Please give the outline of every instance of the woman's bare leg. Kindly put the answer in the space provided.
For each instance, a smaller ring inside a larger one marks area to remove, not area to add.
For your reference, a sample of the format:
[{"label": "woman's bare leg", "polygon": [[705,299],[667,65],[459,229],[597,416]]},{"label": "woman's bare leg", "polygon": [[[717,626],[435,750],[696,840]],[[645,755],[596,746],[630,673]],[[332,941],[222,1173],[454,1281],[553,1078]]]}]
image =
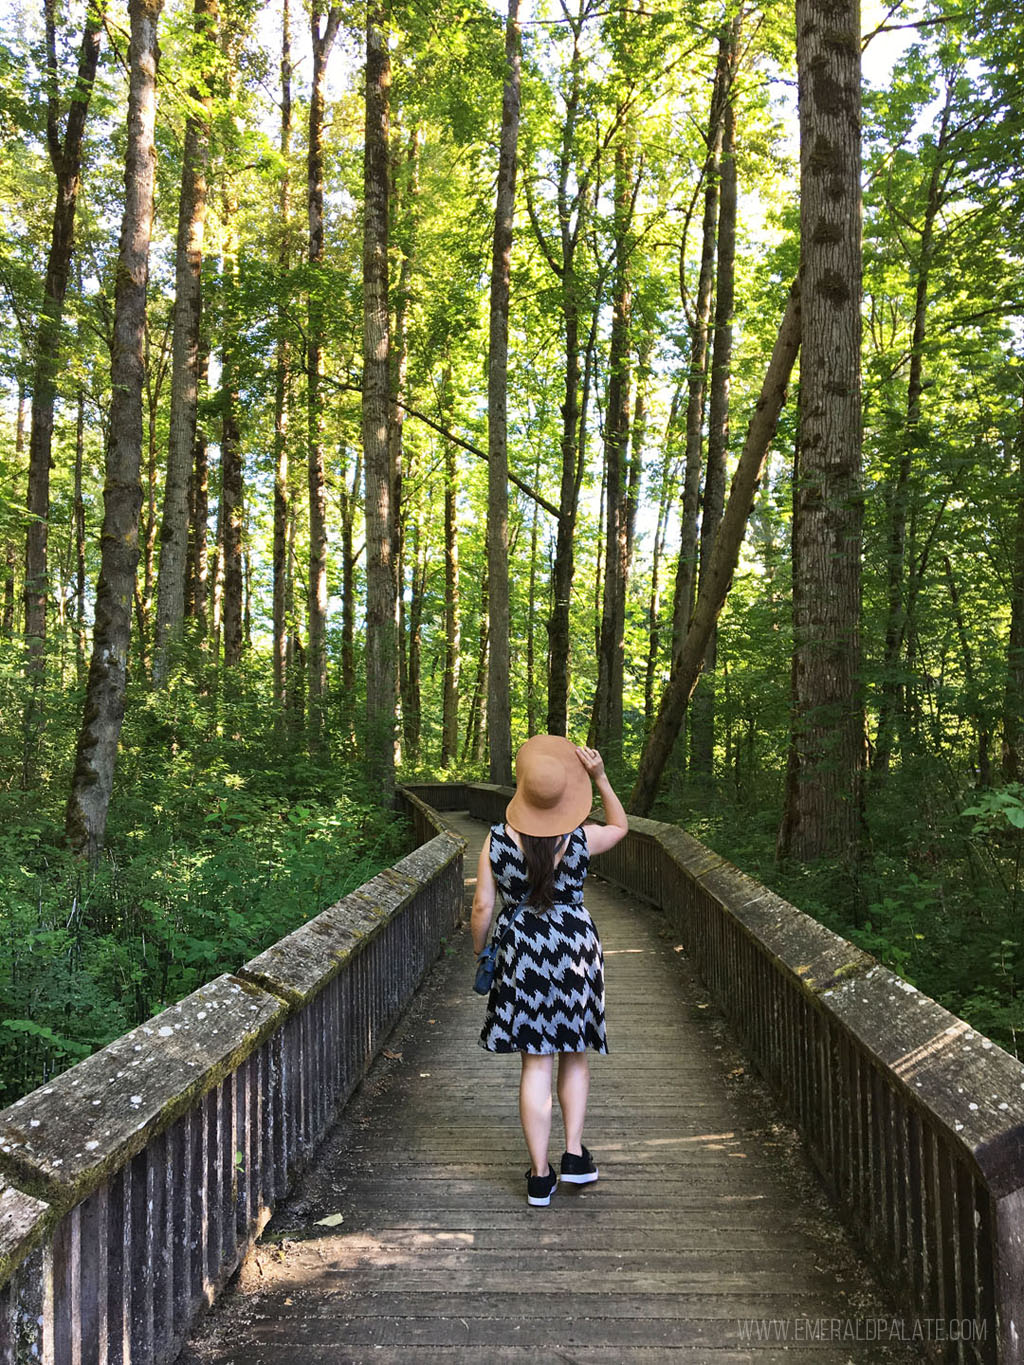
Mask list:
[{"label": "woman's bare leg", "polygon": [[520,1117],[532,1164],[532,1174],[536,1176],[545,1175],[549,1169],[548,1148],[550,1135],[552,1108],[551,1086],[553,1063],[553,1054],[540,1055],[521,1053],[522,1068],[519,1098]]},{"label": "woman's bare leg", "polygon": [[582,1155],[582,1139],[589,1089],[589,1060],[586,1052],[560,1054],[557,1081],[558,1100],[562,1111],[567,1152],[577,1155]]}]

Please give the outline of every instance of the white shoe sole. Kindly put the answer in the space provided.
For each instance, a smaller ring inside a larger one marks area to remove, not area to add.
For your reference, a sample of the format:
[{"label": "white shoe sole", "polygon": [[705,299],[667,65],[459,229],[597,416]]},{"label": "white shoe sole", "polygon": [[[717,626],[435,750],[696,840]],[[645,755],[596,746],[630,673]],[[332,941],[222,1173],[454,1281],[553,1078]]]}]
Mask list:
[{"label": "white shoe sole", "polygon": [[548,1206],[558,1182],[563,1177],[556,1177],[556,1185],[548,1195],[535,1197],[528,1194],[527,1198],[529,1206],[537,1207]]},{"label": "white shoe sole", "polygon": [[578,1185],[592,1183],[598,1180],[600,1174],[596,1169],[594,1172],[577,1175],[572,1175],[562,1174],[558,1177],[561,1183],[568,1183]]}]

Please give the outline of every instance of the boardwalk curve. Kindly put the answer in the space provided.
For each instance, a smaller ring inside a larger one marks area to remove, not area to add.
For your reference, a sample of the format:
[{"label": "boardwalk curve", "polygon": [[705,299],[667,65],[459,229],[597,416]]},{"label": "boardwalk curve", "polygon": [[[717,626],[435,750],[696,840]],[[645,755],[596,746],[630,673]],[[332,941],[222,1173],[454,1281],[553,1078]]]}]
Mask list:
[{"label": "boardwalk curve", "polygon": [[[729,1042],[713,1006],[657,914],[593,878],[586,899],[605,942],[610,1056],[595,1059],[586,1140],[600,1163],[602,1179],[592,1187],[560,1187],[548,1209],[527,1208],[523,1173],[528,1163],[516,1111],[517,1060],[489,1055],[476,1045],[484,1007],[471,990],[469,935],[461,934],[431,976],[302,1183],[274,1218],[235,1286],[212,1310],[181,1355],[182,1365],[230,1365],[432,1361],[717,1362],[883,1362],[921,1359],[914,1342],[894,1339],[901,1320],[840,1232],[790,1129],[776,1121],[767,1094]],[[470,878],[486,827],[463,815],[445,817],[469,842],[465,867]],[[551,1147],[556,1161],[561,1141],[557,1109]]]}]

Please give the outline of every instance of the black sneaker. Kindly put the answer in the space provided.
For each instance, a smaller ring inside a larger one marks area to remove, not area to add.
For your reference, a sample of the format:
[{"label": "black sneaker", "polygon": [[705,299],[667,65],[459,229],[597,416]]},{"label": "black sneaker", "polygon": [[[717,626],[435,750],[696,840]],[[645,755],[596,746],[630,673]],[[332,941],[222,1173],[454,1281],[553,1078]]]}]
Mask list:
[{"label": "black sneaker", "polygon": [[533,1176],[530,1171],[526,1171],[528,1204],[532,1206],[546,1206],[550,1204],[551,1197],[557,1185],[559,1178],[549,1164],[547,1173],[542,1176]]},{"label": "black sneaker", "polygon": [[582,1155],[575,1155],[567,1151],[562,1154],[560,1165],[560,1179],[564,1182],[580,1185],[594,1182],[599,1178],[599,1172],[587,1147],[582,1146]]}]

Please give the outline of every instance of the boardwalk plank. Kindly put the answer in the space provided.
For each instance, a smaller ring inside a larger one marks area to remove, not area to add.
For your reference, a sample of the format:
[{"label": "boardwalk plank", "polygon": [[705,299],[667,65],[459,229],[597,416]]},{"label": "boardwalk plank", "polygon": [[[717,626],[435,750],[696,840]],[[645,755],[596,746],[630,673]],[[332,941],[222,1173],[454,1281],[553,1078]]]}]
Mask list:
[{"label": "boardwalk plank", "polygon": [[[595,1059],[586,1139],[601,1167],[601,1180],[586,1188],[561,1187],[548,1209],[525,1206],[525,1153],[516,1106],[517,1058],[493,1058],[476,1045],[484,1006],[471,992],[468,935],[442,960],[342,1118],[301,1187],[279,1211],[237,1283],[201,1324],[182,1356],[183,1365],[301,1365],[374,1363],[572,1361],[578,1365],[682,1360],[720,1365],[912,1361],[922,1359],[914,1343],[856,1339],[875,1323],[890,1324],[898,1314],[844,1239],[791,1130],[781,1122],[757,1077],[738,1052],[660,915],[591,879],[586,900],[601,930],[607,957],[609,1056]],[[462,817],[452,817],[478,850],[485,830]],[[551,1152],[556,1163],[562,1140],[556,1105]],[[341,1226],[318,1227],[319,1219],[341,1213]],[[466,871],[476,867],[472,843]]]}]

